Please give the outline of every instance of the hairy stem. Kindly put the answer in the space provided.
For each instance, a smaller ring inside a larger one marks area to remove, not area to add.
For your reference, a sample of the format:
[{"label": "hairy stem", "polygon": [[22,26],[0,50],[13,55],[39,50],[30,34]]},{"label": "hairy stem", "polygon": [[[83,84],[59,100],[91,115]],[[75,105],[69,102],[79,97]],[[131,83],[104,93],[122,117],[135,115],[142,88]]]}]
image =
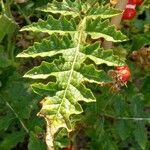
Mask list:
[{"label": "hairy stem", "polygon": [[[115,26],[117,30],[118,28],[119,30],[121,20],[122,18],[122,14],[119,15],[114,17],[113,17],[111,21],[111,24]],[[125,8],[128,1],[129,0],[118,0],[118,3],[117,3],[115,8],[119,9],[123,11]],[[106,49],[109,49],[113,47],[113,43],[110,41],[106,41],[106,39],[103,43],[103,47]]]}]

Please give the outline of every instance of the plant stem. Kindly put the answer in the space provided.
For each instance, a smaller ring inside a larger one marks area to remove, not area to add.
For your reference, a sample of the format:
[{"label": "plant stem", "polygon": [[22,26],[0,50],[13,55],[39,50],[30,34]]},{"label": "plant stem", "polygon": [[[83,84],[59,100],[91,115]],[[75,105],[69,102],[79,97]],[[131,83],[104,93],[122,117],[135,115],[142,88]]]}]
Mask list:
[{"label": "plant stem", "polygon": [[2,8],[2,10],[3,14],[7,15],[8,18],[12,20],[10,21],[14,23],[14,26],[12,23],[12,27],[10,28],[12,28],[11,32],[8,33],[7,38],[7,52],[8,58],[12,60],[13,64],[14,62],[14,42],[12,42],[12,38],[14,37],[14,33],[16,29],[15,24],[15,22],[13,16],[12,16],[10,7],[13,2],[13,0],[6,0],[4,4],[4,1],[2,0],[0,0]]},{"label": "plant stem", "polygon": [[[120,15],[113,17],[111,21],[111,24],[115,26],[117,30],[118,28],[119,30],[120,24],[122,17],[123,14],[120,14]],[[118,3],[117,3],[115,8],[118,9],[122,10],[122,12],[125,8],[128,1],[129,0],[118,0]],[[106,41],[106,39],[103,43],[103,46],[105,49],[109,49],[113,47],[113,43],[110,41]]]},{"label": "plant stem", "polygon": [[13,21],[14,19],[11,13],[10,6],[12,4],[12,0],[6,0],[5,7],[5,12],[10,19],[11,17]]},{"label": "plant stem", "polygon": [[130,117],[119,117],[116,119],[123,120],[127,120],[140,121],[150,121],[150,118],[142,118]]},{"label": "plant stem", "polygon": [[5,8],[3,0],[0,0],[1,2],[2,12],[5,12]]}]

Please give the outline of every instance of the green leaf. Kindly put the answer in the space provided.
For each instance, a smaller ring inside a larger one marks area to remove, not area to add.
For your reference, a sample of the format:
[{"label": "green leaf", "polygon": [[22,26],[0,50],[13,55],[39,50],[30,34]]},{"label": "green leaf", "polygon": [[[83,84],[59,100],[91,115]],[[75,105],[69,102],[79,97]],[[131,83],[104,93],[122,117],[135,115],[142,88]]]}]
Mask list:
[{"label": "green leaf", "polygon": [[67,130],[63,128],[63,129],[60,130],[55,137],[55,139],[54,143],[55,147],[64,148],[64,147],[68,147],[68,145],[71,145],[69,140],[69,136]]},{"label": "green leaf", "polygon": [[9,150],[15,147],[17,143],[22,142],[24,138],[25,134],[25,133],[22,129],[21,131],[17,131],[9,134],[5,134],[4,138],[3,136],[4,140],[1,139],[0,145],[0,149],[3,150]]},{"label": "green leaf", "polygon": [[[62,60],[58,60],[51,63],[45,62],[43,61],[41,65],[37,67],[35,67],[29,71],[23,76],[25,77],[35,79],[45,79],[51,76],[55,76],[56,77],[58,82],[63,82],[67,81],[71,67],[69,63],[69,66],[68,63],[62,64],[64,63],[60,61]],[[88,65],[90,66],[82,65],[78,71],[78,67],[76,71],[76,68],[72,73],[74,79],[75,77],[76,82],[79,83],[84,81],[100,83],[101,82],[107,82],[111,81],[109,77],[108,77],[104,71],[100,71],[95,69],[93,65]],[[64,86],[67,84],[63,83],[63,87]]]},{"label": "green leaf", "polygon": [[0,118],[0,131],[6,131],[11,123],[15,117],[15,116],[10,113],[6,114],[8,115],[2,116]]},{"label": "green leaf", "polygon": [[80,72],[83,76],[84,80],[92,83],[96,83],[98,84],[102,82],[106,82],[104,83],[108,82],[111,82],[111,78],[107,76],[107,74],[102,70],[96,70],[94,66],[95,65],[87,65],[89,66],[84,65],[82,66],[81,67],[79,71],[80,71]]},{"label": "green leaf", "polygon": [[45,85],[41,83],[38,83],[32,84],[32,89],[33,89],[35,93],[42,95],[47,95],[51,94],[52,95],[57,94],[55,93],[59,90],[61,90],[61,89],[58,84],[53,82],[49,82],[49,83]]},{"label": "green leaf", "polygon": [[74,24],[70,22],[64,17],[60,17],[58,20],[53,18],[52,15],[51,17],[50,15],[46,21],[42,20],[40,20],[36,23],[32,23],[31,25],[26,26],[21,29],[21,31],[25,31],[40,32],[44,32],[49,34],[56,33],[62,34],[71,33],[75,33],[76,31],[76,26],[74,26]]},{"label": "green leaf", "polygon": [[37,9],[45,12],[55,13],[53,14],[55,14],[59,13],[63,15],[73,15],[74,17],[79,15],[79,10],[80,12],[79,8],[78,10],[79,2],[72,2],[69,0],[63,0],[62,2],[54,1],[52,2],[54,3],[49,3],[45,6]]},{"label": "green leaf", "polygon": [[[89,70],[84,65],[81,69],[81,73],[76,71],[76,64],[72,64],[67,62],[66,63],[61,60],[56,60],[52,63],[44,62],[38,67],[36,67],[29,71],[25,76],[30,78],[37,79],[45,79],[51,76],[55,76],[57,80],[57,83],[59,86],[55,95],[53,97],[50,92],[47,97],[45,97],[42,103],[43,104],[42,109],[39,114],[46,116],[46,121],[47,119],[48,124],[50,124],[50,128],[52,135],[50,137],[52,138],[53,134],[55,134],[60,127],[64,127],[68,129],[68,130],[72,130],[72,126],[69,117],[73,114],[78,114],[82,112],[82,110],[81,105],[77,102],[79,101],[92,102],[96,100],[90,90],[85,87],[81,82],[85,80],[88,80],[92,82],[96,82],[93,80],[101,81],[101,73],[97,71],[91,66],[90,67],[92,70],[85,74],[86,69]],[[40,84],[40,88],[39,85],[36,85],[36,92],[38,92],[41,90],[45,90],[47,93],[47,86]],[[35,89],[35,87],[33,84],[33,89]],[[83,71],[83,75],[81,74]],[[74,67],[71,66],[74,65]],[[50,145],[52,144],[51,142]]]},{"label": "green leaf", "polygon": [[55,35],[53,34],[50,38],[46,39],[45,39],[40,43],[35,42],[33,46],[29,47],[28,49],[17,55],[17,57],[33,57],[33,58],[38,56],[43,57],[48,57],[48,56],[50,57],[55,55],[58,54],[64,53],[64,51],[68,51],[73,49],[71,48],[75,48],[74,47],[73,41],[68,38],[68,36],[64,36],[59,38]]},{"label": "green leaf", "polygon": [[98,6],[100,5],[95,5],[95,6],[91,8],[87,15],[88,18],[92,18],[95,19],[99,17],[103,19],[110,18],[118,15],[122,13],[123,12],[119,10],[109,6],[110,5],[102,6],[104,5]]},{"label": "green leaf", "polygon": [[[110,77],[102,70],[97,69],[99,64],[105,64],[109,66],[120,65],[124,64],[124,60],[121,60],[118,56],[114,55],[113,50],[105,50],[100,47],[99,43],[94,43],[90,45],[87,40],[90,34],[92,38],[97,38],[102,37],[109,41],[118,42],[127,40],[126,36],[125,36],[120,32],[115,29],[115,27],[109,25],[109,21],[101,21],[101,18],[109,18],[117,15],[121,12],[107,6],[101,7],[96,8],[97,4],[95,6],[91,7],[90,3],[86,3],[82,5],[83,2],[79,1],[72,2],[69,0],[64,0],[61,2],[57,2],[55,1],[46,8],[40,8],[47,12],[56,13],[60,13],[59,19],[55,19],[50,15],[46,21],[40,20],[36,23],[23,27],[21,31],[45,32],[51,35],[49,38],[43,40],[39,43],[36,43],[17,56],[20,57],[51,57],[52,63],[48,62],[49,58],[42,62],[40,66],[37,66],[27,72],[23,77],[34,79],[39,79],[32,86],[33,90],[44,97],[41,103],[42,104],[42,108],[38,115],[43,116],[47,123],[47,128],[46,141],[49,148],[53,146],[53,142],[57,132],[62,128],[66,128],[69,132],[73,130],[75,120],[72,119],[72,116],[77,115],[82,113],[83,111],[82,107],[79,101],[88,102],[95,102],[96,100],[91,90],[84,85],[85,82],[98,84],[103,83],[110,83],[111,81]],[[92,62],[88,66],[86,63],[91,58]],[[44,80],[46,79],[46,82],[39,83],[39,81]],[[60,55],[59,58],[52,57],[56,55]],[[65,17],[62,15],[70,15]],[[108,10],[104,10],[105,7]],[[59,33],[54,35],[53,33]]]},{"label": "green leaf", "polygon": [[136,36],[134,36],[133,41],[132,50],[137,50],[147,45],[150,45],[150,41],[149,40],[150,36],[150,32],[147,32],[143,34],[136,34]]},{"label": "green leaf", "polygon": [[86,26],[86,30],[87,34],[91,35],[92,38],[95,39],[102,37],[106,39],[107,41],[118,42],[122,42],[128,40],[128,38],[119,31],[118,32],[115,28],[115,26],[111,25],[109,25],[109,20],[102,21],[101,18],[98,18],[93,21],[92,19],[87,19]]},{"label": "green leaf", "polygon": [[[17,76],[14,77],[10,78],[9,82],[7,84],[0,93],[3,99],[2,100],[0,96],[0,100],[4,102],[7,107],[8,110],[13,113],[13,116],[16,117],[15,115],[18,114],[16,115],[21,119],[28,119],[32,110],[34,107],[38,102],[39,101],[35,100],[39,98],[32,92],[31,93],[31,89],[27,88],[29,85],[24,83],[27,83],[22,79],[20,78],[19,80]],[[14,110],[11,110],[9,106],[6,105],[9,104],[12,108]],[[14,114],[15,112],[16,114]]]},{"label": "green leaf", "polygon": [[132,97],[131,107],[131,111],[134,117],[141,118],[143,117],[144,119],[144,102],[143,104],[144,100],[144,95],[140,93],[137,94]]},{"label": "green leaf", "polygon": [[81,52],[84,53],[86,58],[90,58],[91,60],[95,62],[95,64],[99,65],[100,64],[107,64],[109,66],[114,66],[118,65],[120,66],[124,64],[125,64],[124,60],[122,60],[116,55],[114,55],[113,50],[109,49],[105,50],[104,49],[100,47],[99,43],[97,43],[89,45],[84,48],[83,49]]},{"label": "green leaf", "polygon": [[119,120],[121,121],[117,121],[116,124],[116,129],[118,132],[122,140],[125,140],[130,136],[132,129],[129,125],[128,121],[129,122],[130,121]]},{"label": "green leaf", "polygon": [[[17,57],[39,57],[37,56],[44,57],[48,56],[50,57],[59,54],[63,55],[66,60],[68,59],[69,52],[71,56],[72,55],[75,54],[76,46],[74,42],[66,36],[59,38],[55,35],[52,35],[49,39],[45,39],[40,43],[36,43],[32,46],[28,48],[28,49],[17,55]],[[97,65],[102,64],[106,64],[109,66],[122,65],[124,64],[124,60],[121,60],[118,56],[113,54],[113,50],[104,50],[104,49],[100,47],[99,43],[94,43],[96,44],[93,44],[85,46],[81,45],[78,57],[80,57],[81,61],[82,62],[88,58],[89,58],[97,64]]]},{"label": "green leaf", "polygon": [[134,133],[135,137],[135,139],[138,143],[140,146],[142,150],[145,150],[146,145],[147,141],[147,137],[145,129],[144,123],[140,121],[138,121],[137,123],[136,121]]},{"label": "green leaf", "polygon": [[[88,18],[92,18],[94,19],[98,17],[100,17],[104,19],[113,17],[118,15],[121,14],[121,11],[109,6],[110,5],[103,6],[99,6],[98,2],[96,5],[92,6],[89,4],[81,2],[79,4],[79,0],[77,3],[76,1],[72,2],[69,0],[64,0],[61,2],[53,1],[53,3],[50,3],[46,6],[39,8],[38,9],[38,10],[46,12],[49,12],[55,14],[60,13],[62,15],[72,15],[73,17],[80,16],[81,14],[81,13],[88,17]],[[88,13],[87,14],[87,9],[89,9]]]},{"label": "green leaf", "polygon": [[10,33],[14,32],[16,25],[12,20],[13,19],[8,18],[4,13],[4,15],[0,15],[0,43],[2,41],[5,36],[6,35]]},{"label": "green leaf", "polygon": [[31,131],[30,136],[28,147],[29,150],[36,150],[34,149],[39,150],[46,150],[47,149],[45,144],[41,141],[40,142],[40,138],[39,140],[33,132],[32,133]]},{"label": "green leaf", "polygon": [[11,65],[12,63],[13,62],[5,57],[0,53],[1,54],[0,59],[0,68],[5,68]]}]

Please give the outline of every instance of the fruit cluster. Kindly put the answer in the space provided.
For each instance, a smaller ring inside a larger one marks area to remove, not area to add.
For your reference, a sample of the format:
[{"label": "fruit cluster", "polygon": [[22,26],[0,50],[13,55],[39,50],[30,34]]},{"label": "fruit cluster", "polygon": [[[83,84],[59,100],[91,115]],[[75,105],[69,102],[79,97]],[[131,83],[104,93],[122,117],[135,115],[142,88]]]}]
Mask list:
[{"label": "fruit cluster", "polygon": [[128,0],[128,2],[125,9],[123,13],[122,19],[125,20],[129,20],[133,19],[136,15],[136,7],[137,5],[141,5],[144,1],[145,0]]},{"label": "fruit cluster", "polygon": [[130,79],[131,75],[129,67],[126,65],[124,66],[117,66],[116,65],[115,70],[109,70],[108,75],[112,77],[113,81],[111,85],[112,92],[113,91],[119,91],[121,88],[122,87],[127,84],[127,83]]},{"label": "fruit cluster", "polygon": [[128,66],[117,66],[115,67],[116,71],[116,72],[118,79],[119,80],[126,83],[127,82],[129,81],[131,74],[130,75],[130,70]]}]

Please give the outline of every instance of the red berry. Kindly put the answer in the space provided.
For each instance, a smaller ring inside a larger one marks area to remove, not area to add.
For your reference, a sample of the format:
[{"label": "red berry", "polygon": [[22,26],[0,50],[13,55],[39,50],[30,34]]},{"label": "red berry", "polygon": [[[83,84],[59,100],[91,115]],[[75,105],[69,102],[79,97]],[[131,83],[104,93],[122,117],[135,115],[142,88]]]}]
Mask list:
[{"label": "red berry", "polygon": [[122,82],[126,82],[129,81],[131,75],[130,70],[128,66],[117,66],[116,68],[116,72],[118,77]]},{"label": "red berry", "polygon": [[129,20],[133,19],[136,15],[136,10],[134,10],[136,9],[126,8],[123,14],[122,18],[125,20]]},{"label": "red berry", "polygon": [[127,70],[123,70],[121,71],[117,71],[117,73],[121,81],[126,82],[130,79],[130,72]]},{"label": "red berry", "polygon": [[145,0],[133,0],[133,3],[137,5],[141,5],[144,1]]},{"label": "red berry", "polygon": [[129,67],[127,66],[116,66],[115,69],[118,70],[129,70],[130,71]]}]

